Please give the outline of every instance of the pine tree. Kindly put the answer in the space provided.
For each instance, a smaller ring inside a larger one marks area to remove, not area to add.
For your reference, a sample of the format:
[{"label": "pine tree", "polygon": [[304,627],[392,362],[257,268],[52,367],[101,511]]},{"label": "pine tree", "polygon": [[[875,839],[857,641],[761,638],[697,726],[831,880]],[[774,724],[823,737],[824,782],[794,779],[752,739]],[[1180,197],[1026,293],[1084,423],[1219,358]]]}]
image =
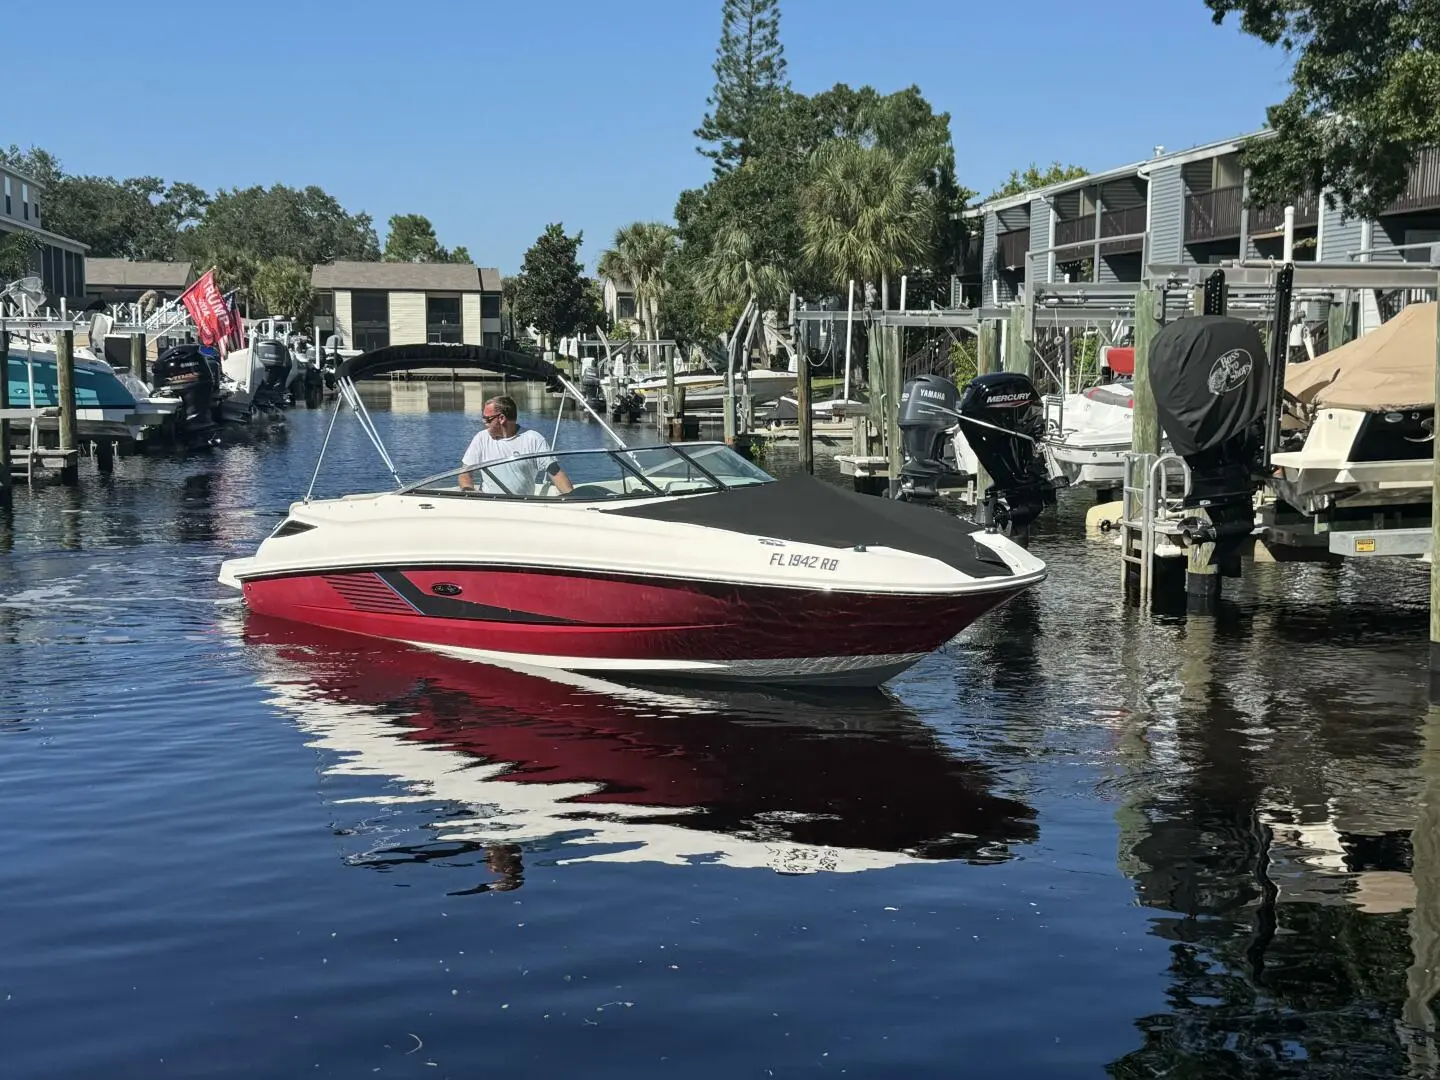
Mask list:
[{"label": "pine tree", "polygon": [[551,346],[558,338],[572,335],[590,327],[586,324],[593,320],[593,313],[587,301],[582,266],[577,257],[584,233],[567,236],[561,223],[552,223],[526,252],[513,303],[513,314],[519,326],[533,326]]},{"label": "pine tree", "polygon": [[716,86],[707,103],[711,108],[694,134],[712,147],[697,147],[699,152],[715,161],[717,175],[744,164],[753,154],[752,135],[759,112],[775,103],[788,86],[783,48],[779,39],[779,0],[723,0],[722,33],[715,64]]}]

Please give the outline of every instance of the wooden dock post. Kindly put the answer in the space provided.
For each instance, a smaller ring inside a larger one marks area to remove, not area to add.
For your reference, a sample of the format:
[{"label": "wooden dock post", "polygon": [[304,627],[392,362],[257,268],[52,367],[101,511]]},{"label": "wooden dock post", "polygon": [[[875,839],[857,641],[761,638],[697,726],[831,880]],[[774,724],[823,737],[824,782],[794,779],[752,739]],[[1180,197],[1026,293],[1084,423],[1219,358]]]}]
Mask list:
[{"label": "wooden dock post", "polygon": [[[1429,699],[1432,705],[1440,705],[1440,454],[1435,454],[1432,465],[1432,531],[1430,549],[1431,563],[1429,677]],[[1440,392],[1440,317],[1436,318],[1436,365],[1435,386]],[[1437,275],[1437,289],[1440,289],[1440,275]]]},{"label": "wooden dock post", "polygon": [[59,474],[62,483],[73,484],[78,482],[78,441],[75,390],[74,347],[74,332],[71,327],[60,332],[56,340],[57,390],[59,413],[59,449],[65,457]]},{"label": "wooden dock post", "polygon": [[1156,295],[1152,288],[1146,287],[1137,292],[1135,300],[1134,325],[1133,427],[1132,446],[1135,452],[1159,454],[1161,437],[1155,400],[1150,383],[1148,370],[1150,345],[1159,328],[1156,312]]},{"label": "wooden dock post", "polygon": [[[998,322],[981,319],[978,324],[976,360],[976,376],[991,373],[1001,370],[998,343]],[[982,504],[985,491],[990,485],[991,479],[983,467],[977,464],[977,470],[975,480],[975,504],[977,508]]]},{"label": "wooden dock post", "polygon": [[1348,290],[1341,293],[1339,301],[1332,303],[1328,313],[1327,332],[1327,350],[1332,350],[1350,341],[1352,336],[1350,294]]},{"label": "wooden dock post", "polygon": [[1004,371],[1031,375],[1033,366],[1031,350],[1025,338],[1026,309],[1018,304],[1011,308],[1006,335],[1005,344]]},{"label": "wooden dock post", "polygon": [[902,369],[903,359],[902,353],[903,329],[898,326],[883,326],[881,330],[884,344],[885,383],[888,391],[889,405],[884,415],[885,439],[887,449],[890,497],[897,498],[899,493],[903,460],[899,422],[900,396],[903,389]]},{"label": "wooden dock post", "polygon": [[[9,509],[13,500],[13,477],[10,444],[10,422],[0,417],[0,509]],[[9,408],[9,381],[8,376],[9,332],[0,325],[0,410]]]},{"label": "wooden dock post", "polygon": [[811,410],[811,373],[807,350],[796,334],[796,323],[793,313],[795,309],[795,296],[792,292],[791,311],[791,332],[795,358],[797,379],[796,388],[799,467],[807,473],[814,474],[813,417]]},{"label": "wooden dock post", "polygon": [[146,367],[146,336],[142,333],[130,336],[130,371],[131,375],[143,382],[148,382]]}]

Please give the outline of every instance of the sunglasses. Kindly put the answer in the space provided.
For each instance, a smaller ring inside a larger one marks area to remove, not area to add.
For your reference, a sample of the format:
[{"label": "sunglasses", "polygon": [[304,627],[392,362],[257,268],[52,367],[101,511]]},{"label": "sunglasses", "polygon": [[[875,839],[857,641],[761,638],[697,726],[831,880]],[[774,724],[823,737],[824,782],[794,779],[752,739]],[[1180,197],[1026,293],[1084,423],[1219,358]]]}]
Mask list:
[{"label": "sunglasses", "polygon": [[486,414],[482,413],[482,419],[487,425],[496,421],[504,419],[504,414],[497,413],[495,414]]}]

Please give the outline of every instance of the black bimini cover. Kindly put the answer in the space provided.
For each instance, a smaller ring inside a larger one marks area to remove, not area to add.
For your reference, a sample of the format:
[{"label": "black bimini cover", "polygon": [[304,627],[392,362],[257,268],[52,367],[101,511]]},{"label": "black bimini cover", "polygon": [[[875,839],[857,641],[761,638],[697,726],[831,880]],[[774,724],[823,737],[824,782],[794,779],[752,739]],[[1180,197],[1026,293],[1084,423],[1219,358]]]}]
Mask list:
[{"label": "black bimini cover", "polygon": [[860,546],[883,546],[932,558],[975,578],[1011,577],[1013,571],[991,548],[974,540],[981,527],[936,509],[890,499],[847,492],[802,473],[780,480],[661,502],[648,502],[606,509],[602,512],[655,520],[697,525],[760,537],[844,549]]},{"label": "black bimini cover", "polygon": [[339,365],[336,374],[337,378],[359,379],[427,366],[478,369],[525,381],[540,381],[557,384],[560,373],[554,365],[537,356],[482,345],[428,343],[393,346],[372,351],[346,360]]},{"label": "black bimini cover", "polygon": [[1152,341],[1149,356],[1149,376],[1161,426],[1176,453],[1185,456],[1207,451],[1246,431],[1265,411],[1268,376],[1268,360],[1260,334],[1252,324],[1232,317],[1204,315],[1178,319],[1162,328]]}]

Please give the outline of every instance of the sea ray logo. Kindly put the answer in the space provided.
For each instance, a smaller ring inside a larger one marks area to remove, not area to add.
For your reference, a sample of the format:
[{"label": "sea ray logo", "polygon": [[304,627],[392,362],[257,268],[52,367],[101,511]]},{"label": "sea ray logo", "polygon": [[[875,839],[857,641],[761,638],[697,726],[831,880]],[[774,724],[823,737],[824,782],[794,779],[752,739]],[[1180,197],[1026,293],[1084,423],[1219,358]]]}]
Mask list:
[{"label": "sea ray logo", "polygon": [[1207,379],[1207,386],[1211,393],[1218,396],[1228,393],[1244,385],[1253,370],[1254,362],[1249,352],[1242,348],[1235,348],[1221,355],[1213,364]]}]

